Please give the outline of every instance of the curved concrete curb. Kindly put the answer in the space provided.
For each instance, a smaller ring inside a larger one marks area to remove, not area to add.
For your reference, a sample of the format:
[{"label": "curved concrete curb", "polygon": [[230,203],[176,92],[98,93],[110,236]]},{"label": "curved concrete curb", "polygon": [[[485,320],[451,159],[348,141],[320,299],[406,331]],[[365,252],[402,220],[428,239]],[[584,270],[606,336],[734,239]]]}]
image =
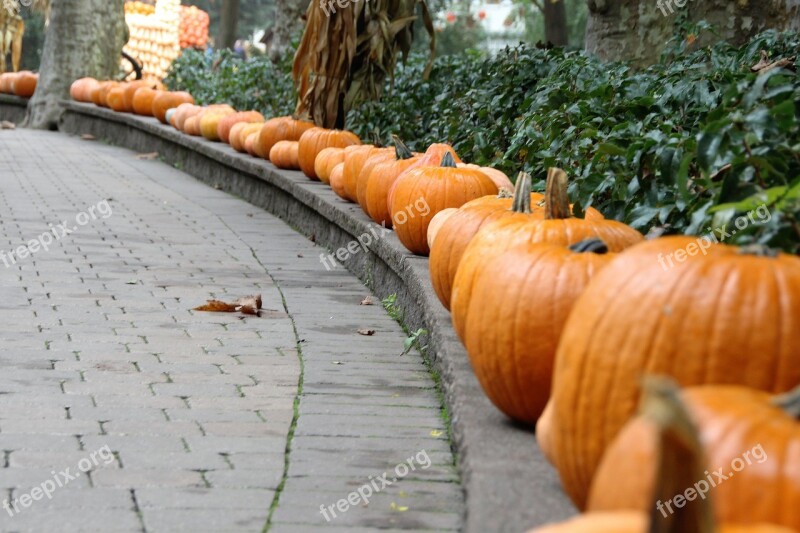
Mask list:
[{"label": "curved concrete curb", "polygon": [[[405,324],[412,330],[425,327],[430,333],[428,354],[436,371],[440,374],[446,404],[450,414],[458,462],[466,495],[465,532],[519,532],[536,525],[566,518],[576,512],[560,489],[557,475],[538,450],[532,432],[513,425],[494,408],[482,392],[469,364],[467,356],[451,326],[449,314],[440,304],[430,284],[427,259],[409,254],[392,232],[373,241],[366,252],[356,252],[343,265],[355,274],[380,298],[396,292]],[[288,224],[330,250],[337,250],[377,227],[356,205],[343,202],[326,185],[308,179],[300,172],[278,170],[268,162],[237,153],[227,145],[185,135],[152,119],[117,113],[90,105],[65,101],[66,112],[62,119],[61,130],[71,134],[90,134],[105,141],[143,152],[158,152],[165,160],[206,183],[234,194],[286,220]]]},{"label": "curved concrete curb", "polygon": [[0,94],[0,121],[8,121],[17,124],[21,123],[24,119],[26,113],[28,100],[16,96],[4,94]]}]

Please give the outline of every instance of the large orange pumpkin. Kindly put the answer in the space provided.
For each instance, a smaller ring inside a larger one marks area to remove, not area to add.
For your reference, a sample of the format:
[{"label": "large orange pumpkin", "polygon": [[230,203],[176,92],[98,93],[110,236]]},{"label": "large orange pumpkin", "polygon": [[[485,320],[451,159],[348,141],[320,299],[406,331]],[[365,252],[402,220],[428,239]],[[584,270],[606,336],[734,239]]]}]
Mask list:
[{"label": "large orange pumpkin", "polygon": [[[447,221],[443,221],[436,235],[442,236],[437,245],[431,245],[429,268],[433,287],[441,303],[449,310],[452,286],[461,258],[468,244],[483,226],[495,220],[508,216],[534,217],[538,219],[544,219],[544,210],[537,205],[545,197],[538,193],[530,192],[532,178],[527,173],[521,172],[517,180],[514,195],[505,194],[507,189],[502,189],[500,195],[484,199],[480,198],[467,203],[452,214]],[[531,209],[532,203],[536,209]]]},{"label": "large orange pumpkin", "polygon": [[[719,521],[746,524],[770,522],[800,531],[800,477],[796,474],[800,459],[800,387],[780,396],[740,386],[706,385],[682,390],[680,396],[699,432],[706,471],[715,473],[697,481],[692,486],[704,496],[713,491],[715,516]],[[606,452],[593,480],[588,505],[589,511],[650,510],[651,503],[646,496],[652,494],[658,473],[655,467],[658,451],[657,427],[645,417],[639,416],[627,424]]]},{"label": "large orange pumpkin", "polygon": [[316,126],[311,122],[298,120],[290,116],[270,118],[265,122],[254,144],[255,155],[264,159],[268,159],[270,151],[274,144],[281,140],[294,141],[298,141],[304,132]]},{"label": "large orange pumpkin", "polygon": [[261,113],[256,111],[245,111],[230,114],[221,119],[218,125],[217,137],[224,143],[230,143],[230,136],[231,128],[237,123],[243,122],[248,123],[264,123],[265,119]]},{"label": "large orange pumpkin", "polygon": [[559,339],[570,310],[592,277],[615,257],[600,240],[588,240],[571,246],[552,244],[545,242],[524,244],[493,257],[477,270],[472,293],[472,305],[468,315],[466,348],[473,369],[484,391],[494,405],[510,418],[526,424],[535,424],[549,398],[555,355]]},{"label": "large orange pumpkin", "polygon": [[153,116],[153,103],[155,98],[161,91],[147,87],[139,87],[134,93],[132,103],[133,112],[138,115],[147,116]]},{"label": "large orange pumpkin", "polygon": [[[449,144],[441,143],[434,143],[427,148],[424,154],[414,160],[414,162],[404,169],[403,174],[417,168],[429,166],[439,166],[445,154],[450,153],[453,159],[457,165],[463,163],[453,148]],[[391,213],[391,206],[395,187],[397,180],[395,179],[391,186],[387,195],[387,211]]]},{"label": "large orange pumpkin", "polygon": [[552,397],[542,418],[550,429],[536,436],[559,472],[565,489],[580,508],[585,505],[589,486],[605,449],[635,411],[641,377],[644,372],[668,375],[684,386],[707,384],[739,384],[774,393],[788,391],[800,382],[800,257],[774,253],[758,248],[742,249],[692,237],[668,237],[643,243],[624,253],[595,278],[577,302],[564,330],[557,354]]},{"label": "large orange pumpkin", "polygon": [[322,183],[329,183],[330,174],[334,167],[344,161],[344,149],[337,147],[330,147],[322,150],[318,155],[315,161],[315,172]]},{"label": "large orange pumpkin", "polygon": [[194,99],[190,93],[181,91],[171,92],[165,92],[158,93],[153,100],[152,111],[153,116],[161,122],[165,124],[167,123],[166,116],[167,111],[172,108],[176,108],[182,104],[187,103],[192,104],[194,103]]},{"label": "large orange pumpkin", "polygon": [[359,145],[361,143],[357,136],[352,132],[341,130],[331,130],[317,127],[313,127],[304,132],[299,140],[299,160],[300,168],[306,176],[314,180],[318,180],[314,167],[314,164],[317,156],[325,147],[337,147],[344,148],[351,145]]},{"label": "large orange pumpkin", "polygon": [[[603,219],[598,213],[587,211],[587,217],[582,219],[573,217],[567,193],[567,175],[559,169],[550,169],[547,179],[543,220],[540,213],[534,212],[533,216],[514,214],[505,216],[482,226],[469,242],[461,256],[452,285],[450,307],[454,328],[464,343],[468,336],[466,327],[476,272],[489,259],[517,245],[525,243],[546,242],[564,245],[571,245],[587,239],[598,239],[604,242],[612,252],[618,252],[643,240],[643,235],[621,222]],[[442,234],[436,240],[441,244],[446,242]]]},{"label": "large orange pumpkin", "polygon": [[[389,149],[372,156],[363,164],[356,181],[356,200],[366,214],[370,216],[370,207],[380,208],[382,212],[386,210],[388,190],[394,179],[416,162],[419,155],[412,152],[399,137],[393,134],[394,149]],[[369,192],[372,181],[372,198],[376,203],[371,205]],[[383,197],[375,200],[375,196],[383,193]]]},{"label": "large orange pumpkin", "polygon": [[270,151],[270,155],[269,160],[278,168],[295,170],[299,169],[299,141],[279,141],[274,145]]},{"label": "large orange pumpkin", "polygon": [[[774,488],[776,497],[768,502],[758,494],[759,489],[770,490],[763,486],[775,479],[774,468],[768,468],[767,478],[757,478],[750,491],[754,498],[738,500],[740,520],[722,521],[720,527],[714,515],[715,503],[726,484],[718,486],[701,497],[693,487],[699,488],[699,482],[712,477],[705,467],[700,437],[674,386],[660,379],[650,378],[646,383],[641,407],[642,417],[652,428],[650,439],[658,451],[653,453],[649,463],[637,466],[656,472],[654,481],[645,494],[637,495],[637,500],[646,500],[645,509],[633,511],[591,512],[564,523],[535,529],[529,533],[787,533],[797,530],[774,524],[783,513],[797,514],[797,507],[788,507],[778,485]],[[606,489],[616,492],[618,484],[640,476],[640,470],[623,468],[615,472],[615,479]],[[757,507],[765,504],[774,511],[763,520]],[[761,429],[761,434],[769,434],[772,428],[760,422],[749,426]],[[745,446],[747,435],[740,435],[737,442]],[[630,443],[635,450],[641,444],[637,441]],[[737,420],[728,420],[733,424],[737,424]]]},{"label": "large orange pumpkin", "polygon": [[474,168],[479,170],[488,176],[496,184],[499,189],[506,188],[510,190],[514,189],[514,185],[507,175],[501,171],[490,167],[482,167],[478,165],[470,164],[462,164],[464,163],[458,165],[465,168]]},{"label": "large orange pumpkin", "polygon": [[35,74],[29,71],[23,71],[18,73],[16,77],[13,81],[12,88],[13,93],[18,96],[24,98],[30,98],[34,94],[38,81],[38,74]]}]

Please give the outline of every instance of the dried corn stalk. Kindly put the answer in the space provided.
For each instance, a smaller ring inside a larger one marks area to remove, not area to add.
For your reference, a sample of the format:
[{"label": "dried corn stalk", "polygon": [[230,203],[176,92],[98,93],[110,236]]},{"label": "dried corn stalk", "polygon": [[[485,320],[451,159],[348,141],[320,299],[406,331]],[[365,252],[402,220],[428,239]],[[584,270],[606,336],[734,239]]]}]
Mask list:
[{"label": "dried corn stalk", "polygon": [[296,115],[313,120],[318,126],[343,128],[346,113],[357,101],[380,98],[387,76],[392,80],[398,53],[402,53],[405,60],[411,47],[416,6],[420,5],[424,26],[431,39],[429,64],[425,71],[427,77],[435,51],[435,38],[430,13],[424,0],[311,0],[307,13],[307,25],[294,61],[293,76],[298,95]]}]

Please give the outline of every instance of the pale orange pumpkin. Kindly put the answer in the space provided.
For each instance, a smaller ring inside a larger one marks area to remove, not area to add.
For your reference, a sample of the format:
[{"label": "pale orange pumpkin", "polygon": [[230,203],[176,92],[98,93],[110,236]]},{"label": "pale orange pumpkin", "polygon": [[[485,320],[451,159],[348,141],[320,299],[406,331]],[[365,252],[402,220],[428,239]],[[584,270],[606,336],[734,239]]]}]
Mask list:
[{"label": "pale orange pumpkin", "polygon": [[299,141],[279,141],[275,143],[270,151],[269,159],[277,168],[296,170],[300,169],[299,160]]},{"label": "pale orange pumpkin", "polygon": [[331,147],[337,147],[344,148],[348,146],[361,144],[359,138],[352,132],[341,130],[331,130],[317,127],[313,127],[305,131],[301,136],[299,140],[299,161],[300,167],[306,176],[314,180],[318,180],[314,167],[315,161],[317,156],[324,148]]},{"label": "pale orange pumpkin", "polygon": [[344,149],[337,147],[329,147],[322,150],[317,156],[315,160],[315,172],[322,183],[329,183],[330,174],[333,168],[338,164],[343,162],[344,158]]},{"label": "pale orange pumpkin", "polygon": [[263,124],[257,122],[251,123],[239,122],[233,126],[230,133],[230,144],[237,152],[246,152],[245,144],[248,136],[259,132]]},{"label": "pale orange pumpkin", "polygon": [[243,112],[237,112],[226,115],[219,122],[216,136],[221,142],[230,143],[230,136],[231,128],[236,124],[241,122],[250,123],[265,123],[265,118],[259,111],[245,111]]}]

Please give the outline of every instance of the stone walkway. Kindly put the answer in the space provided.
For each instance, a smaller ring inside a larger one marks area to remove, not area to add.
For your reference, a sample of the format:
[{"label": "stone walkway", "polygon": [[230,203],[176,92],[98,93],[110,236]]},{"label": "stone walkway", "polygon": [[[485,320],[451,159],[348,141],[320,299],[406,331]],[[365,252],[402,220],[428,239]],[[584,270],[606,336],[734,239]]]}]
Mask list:
[{"label": "stone walkway", "polygon": [[[175,169],[132,152],[55,133],[17,130],[0,132],[0,398],[0,447],[5,457],[0,473],[0,531],[248,531],[398,531],[457,530],[462,522],[463,499],[434,382],[418,353],[400,355],[406,335],[379,303],[361,306],[369,291],[341,268],[329,271],[320,262],[321,249],[271,215],[202,184]],[[190,311],[210,298],[229,300],[260,292],[265,306],[261,318]],[[358,329],[374,329],[374,336],[360,335]]]}]

